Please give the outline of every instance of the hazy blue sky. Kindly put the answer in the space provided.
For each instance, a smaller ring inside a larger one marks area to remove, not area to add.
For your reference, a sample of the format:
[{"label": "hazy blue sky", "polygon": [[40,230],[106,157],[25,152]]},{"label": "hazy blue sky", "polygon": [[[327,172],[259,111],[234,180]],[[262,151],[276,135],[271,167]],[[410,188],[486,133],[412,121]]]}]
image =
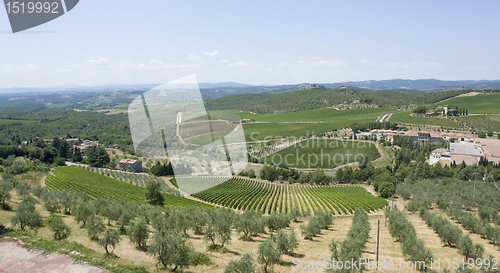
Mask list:
[{"label": "hazy blue sky", "polygon": [[402,78],[409,79],[435,78],[448,80],[471,79],[500,79],[500,28],[500,1],[255,1],[178,1],[82,0],[74,9],[62,17],[24,33],[12,34],[5,9],[0,11],[0,87],[23,86],[50,86],[68,84],[96,85],[114,83],[160,83],[195,73],[200,82],[233,81],[252,84],[272,84],[314,82],[330,82]]}]

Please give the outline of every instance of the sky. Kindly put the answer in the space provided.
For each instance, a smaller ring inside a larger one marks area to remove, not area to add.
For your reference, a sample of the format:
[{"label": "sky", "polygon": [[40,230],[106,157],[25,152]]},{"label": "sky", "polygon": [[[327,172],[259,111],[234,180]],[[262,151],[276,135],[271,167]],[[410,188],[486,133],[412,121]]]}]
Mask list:
[{"label": "sky", "polygon": [[72,11],[50,22],[23,32],[12,34],[6,10],[0,10],[0,88],[16,87],[41,87],[73,84],[89,86],[113,84],[163,83],[195,73],[199,82],[222,82],[231,81],[256,85],[267,84],[325,83],[352,81],[393,79],[500,80],[500,28],[500,1],[279,1],[216,1],[175,1],[157,0],[141,1],[119,0],[82,0]]}]

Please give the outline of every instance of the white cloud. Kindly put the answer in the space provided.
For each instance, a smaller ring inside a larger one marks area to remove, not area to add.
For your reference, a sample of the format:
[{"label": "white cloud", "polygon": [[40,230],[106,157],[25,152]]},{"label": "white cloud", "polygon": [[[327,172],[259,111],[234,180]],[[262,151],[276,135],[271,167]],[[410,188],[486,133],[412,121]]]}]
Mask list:
[{"label": "white cloud", "polygon": [[437,68],[444,67],[440,64],[442,63],[434,62],[419,61],[405,62],[401,62],[396,61],[388,63],[382,64],[383,67],[396,68],[406,68],[418,67],[433,68]]},{"label": "white cloud", "polygon": [[247,67],[250,65],[246,62],[244,61],[240,61],[238,62],[234,62],[227,65],[225,66],[228,68],[234,68],[243,67]]},{"label": "white cloud", "polygon": [[158,60],[151,60],[150,63],[152,65],[161,65],[164,63],[162,61]]},{"label": "white cloud", "polygon": [[314,66],[321,66],[325,67],[340,66],[344,66],[345,64],[344,62],[340,61],[328,61],[322,60],[324,61],[316,61],[311,64]]},{"label": "white cloud", "polygon": [[206,56],[215,56],[219,54],[219,51],[215,50],[211,52],[203,52],[203,55]]},{"label": "white cloud", "polygon": [[229,61],[225,59],[224,59],[219,62],[223,63],[228,63]]},{"label": "white cloud", "polygon": [[360,61],[362,66],[376,66],[374,64],[369,62],[366,60],[362,60]]},{"label": "white cloud", "polygon": [[93,60],[95,59],[89,59],[85,60],[86,63],[93,64],[103,64],[107,62],[108,61],[104,58],[102,57],[98,59]]},{"label": "white cloud", "polygon": [[193,54],[191,54],[187,57],[185,58],[188,60],[198,60],[202,58],[203,57]]}]

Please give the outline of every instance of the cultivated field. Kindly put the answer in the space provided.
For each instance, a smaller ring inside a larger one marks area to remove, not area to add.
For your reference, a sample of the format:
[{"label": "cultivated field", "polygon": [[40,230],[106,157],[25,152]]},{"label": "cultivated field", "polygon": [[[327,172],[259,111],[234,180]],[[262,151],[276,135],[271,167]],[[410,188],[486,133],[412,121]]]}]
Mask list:
[{"label": "cultivated field", "polygon": [[318,108],[316,109],[308,110],[278,114],[266,114],[268,115],[253,114],[249,112],[231,111],[241,117],[241,119],[250,119],[255,121],[270,122],[289,122],[312,121],[334,121],[344,119],[359,119],[379,116],[391,111],[385,108],[367,108],[344,110],[338,110],[331,108]]},{"label": "cultivated field", "polygon": [[268,164],[272,163],[276,165],[283,164],[290,167],[299,168],[324,168],[331,169],[344,164],[361,161],[370,162],[380,157],[380,155],[376,147],[373,143],[361,141],[346,141],[334,139],[312,139],[310,140],[305,140],[271,155],[263,158],[263,162]]},{"label": "cultivated field", "polygon": [[356,208],[361,207],[368,211],[375,211],[384,207],[386,203],[385,199],[373,196],[362,187],[352,186],[316,186],[292,184],[294,185],[273,183],[255,180],[236,178],[209,189],[193,195],[195,197],[208,202],[239,210],[246,209],[258,210],[268,214],[273,212],[290,213],[295,207],[301,212],[313,213],[316,211],[323,211],[330,212],[337,215],[352,214]]},{"label": "cultivated field", "polygon": [[[53,171],[55,176],[48,175],[44,182],[50,190],[61,191],[63,190],[87,194],[93,198],[104,198],[128,202],[139,203],[144,203],[144,188],[120,181],[92,172],[76,166],[70,166],[68,167],[63,167]],[[165,202],[165,206],[211,207],[205,204],[184,198],[168,194],[164,194]]]},{"label": "cultivated field", "polygon": [[469,116],[471,115],[467,116],[463,116],[458,118],[460,120],[464,121],[468,125],[476,128],[479,130],[496,132],[500,132],[500,115],[475,115]]},{"label": "cultivated field", "polygon": [[468,109],[469,114],[495,113],[500,113],[500,93],[496,93],[494,94],[480,94],[473,96],[462,96],[451,99],[435,104],[429,105],[428,108],[431,109],[436,107],[439,105],[449,105],[453,109],[456,107]]},{"label": "cultivated field", "polygon": [[316,135],[320,135],[326,132],[342,129],[350,127],[354,124],[362,124],[376,121],[376,118],[364,118],[366,119],[346,120],[339,120],[334,122],[308,123],[264,123],[244,124],[245,135],[246,141],[255,141],[267,139],[281,138],[296,137]]},{"label": "cultivated field", "polygon": [[452,120],[447,118],[429,117],[411,116],[412,110],[404,111],[397,112],[392,115],[389,120],[391,122],[418,125],[438,126],[441,127],[455,128],[459,129],[463,127]]}]

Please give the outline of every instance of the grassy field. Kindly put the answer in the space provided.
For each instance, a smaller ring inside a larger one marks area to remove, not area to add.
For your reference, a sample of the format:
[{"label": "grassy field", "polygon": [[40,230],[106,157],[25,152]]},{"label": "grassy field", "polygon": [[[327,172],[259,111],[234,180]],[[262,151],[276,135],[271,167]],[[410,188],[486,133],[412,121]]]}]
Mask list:
[{"label": "grassy field", "polygon": [[0,125],[5,125],[22,124],[31,123],[35,123],[38,121],[32,120],[24,120],[6,119],[0,119]]},{"label": "grassy field", "polygon": [[434,108],[440,105],[449,105],[453,109],[456,107],[468,109],[469,114],[479,113],[477,114],[486,113],[500,113],[500,93],[496,93],[494,94],[480,94],[473,96],[466,96],[458,97],[435,104],[429,105],[428,109],[429,108]]},{"label": "grassy field", "polygon": [[389,120],[391,122],[411,124],[417,125],[427,125],[444,127],[457,128],[461,128],[461,126],[452,120],[445,118],[429,117],[415,116],[411,116],[412,110],[404,111],[398,112],[393,114]]},{"label": "grassy field", "polygon": [[380,157],[380,155],[375,145],[369,142],[355,141],[345,141],[329,139],[317,139],[315,140],[306,140],[264,158],[263,161],[268,164],[271,162],[278,165],[282,162],[285,166],[300,168],[334,168],[341,165],[361,160],[372,161]]},{"label": "grassy field", "polygon": [[269,114],[265,115],[253,114],[249,112],[231,111],[233,113],[237,114],[242,119],[249,119],[257,121],[270,122],[286,122],[309,121],[333,121],[345,119],[357,119],[373,117],[377,117],[389,112],[390,112],[390,109],[382,108],[368,108],[345,110],[338,110],[331,108],[319,108],[315,109],[302,111],[278,114]]},{"label": "grassy field", "polygon": [[475,116],[465,116],[459,117],[459,120],[461,120],[465,122],[470,126],[477,128],[477,129],[485,131],[500,132],[500,115],[479,115]]},{"label": "grassy field", "polygon": [[207,190],[194,194],[193,196],[205,201],[236,209],[242,209],[245,203],[245,209],[252,209],[261,211],[269,214],[273,212],[290,213],[293,208],[297,208],[302,212],[327,211],[337,215],[350,214],[358,207],[362,207],[368,212],[377,210],[383,208],[387,202],[382,198],[375,197],[363,188],[354,186],[316,186],[292,184],[294,185],[263,182],[255,180],[235,178]]},{"label": "grassy field", "polygon": [[[144,203],[144,188],[113,179],[106,176],[95,173],[76,166],[60,167],[52,172],[56,175],[55,176],[49,175],[46,179],[46,185],[50,190],[61,191],[65,189],[74,192],[87,194],[94,198],[107,198],[116,200],[120,200],[128,202]],[[205,207],[209,207],[208,205],[173,195],[164,194],[165,202],[165,206],[182,206]]]},{"label": "grassy field", "polygon": [[317,135],[330,131],[351,127],[355,123],[361,124],[371,122],[375,122],[377,118],[366,118],[368,119],[346,120],[341,120],[333,122],[311,123],[266,123],[244,124],[245,137],[247,141],[253,141],[278,138],[297,137],[316,134]]}]

